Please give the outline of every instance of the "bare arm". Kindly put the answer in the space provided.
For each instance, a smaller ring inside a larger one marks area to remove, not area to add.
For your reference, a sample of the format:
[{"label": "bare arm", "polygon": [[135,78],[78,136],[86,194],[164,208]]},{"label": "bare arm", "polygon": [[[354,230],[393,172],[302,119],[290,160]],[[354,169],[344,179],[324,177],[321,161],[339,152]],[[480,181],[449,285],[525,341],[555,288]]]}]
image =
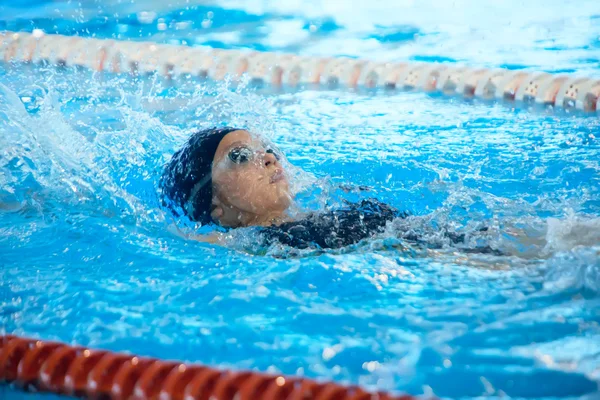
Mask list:
[{"label": "bare arm", "polygon": [[201,242],[216,244],[222,244],[224,239],[223,233],[218,232],[214,232],[209,234],[203,235],[185,233],[178,228],[175,224],[171,224],[168,228],[169,231],[179,237],[189,240],[195,240]]}]

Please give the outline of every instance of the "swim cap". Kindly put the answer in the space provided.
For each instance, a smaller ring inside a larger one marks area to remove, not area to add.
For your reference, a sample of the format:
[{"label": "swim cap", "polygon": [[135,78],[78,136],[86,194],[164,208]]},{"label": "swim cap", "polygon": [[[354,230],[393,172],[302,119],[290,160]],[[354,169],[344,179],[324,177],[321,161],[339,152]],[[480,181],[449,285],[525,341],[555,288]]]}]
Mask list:
[{"label": "swim cap", "polygon": [[219,128],[215,127],[199,131],[193,134],[182,148],[176,152],[165,167],[159,183],[161,201],[164,206],[172,210],[177,216],[186,215],[192,220],[204,225],[213,222],[211,217],[212,193],[212,163],[219,144],[225,135],[240,128],[223,127]]}]

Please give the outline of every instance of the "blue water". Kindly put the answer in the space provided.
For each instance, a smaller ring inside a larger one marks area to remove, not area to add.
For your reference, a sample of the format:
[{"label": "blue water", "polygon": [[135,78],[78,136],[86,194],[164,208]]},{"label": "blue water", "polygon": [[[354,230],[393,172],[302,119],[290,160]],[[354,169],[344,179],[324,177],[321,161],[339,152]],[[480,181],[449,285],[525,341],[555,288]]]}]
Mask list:
[{"label": "blue water", "polygon": [[[447,398],[598,399],[600,376],[600,120],[596,117],[514,109],[505,105],[463,101],[418,93],[382,94],[308,90],[284,93],[250,86],[181,80],[173,83],[158,77],[131,78],[49,67],[0,64],[0,332],[232,368],[296,374],[415,394],[431,393]],[[171,5],[107,2],[13,2],[0,4],[0,29],[28,30],[222,47],[288,51],[303,54],[343,54],[383,59],[431,60],[573,72],[599,76],[600,11],[594,2],[530,2],[514,13],[514,2],[483,6],[473,1],[441,2],[405,2],[345,7],[338,3],[292,2],[277,6],[254,1],[193,6],[177,1]],[[340,251],[298,253],[278,246],[258,250],[241,230],[224,247],[185,240],[169,231],[169,221],[157,205],[156,184],[162,166],[194,128],[221,123],[240,125],[272,137],[294,167],[299,206],[313,209],[370,195],[415,215],[407,221],[396,221],[380,236]],[[486,244],[506,255],[468,254],[453,246],[428,251],[405,242],[400,234],[409,228],[424,233],[430,242],[441,243],[440,229],[465,233],[472,244]],[[23,393],[0,385],[0,397],[13,400],[57,397]],[[337,184],[369,186],[369,192],[341,191]]]}]

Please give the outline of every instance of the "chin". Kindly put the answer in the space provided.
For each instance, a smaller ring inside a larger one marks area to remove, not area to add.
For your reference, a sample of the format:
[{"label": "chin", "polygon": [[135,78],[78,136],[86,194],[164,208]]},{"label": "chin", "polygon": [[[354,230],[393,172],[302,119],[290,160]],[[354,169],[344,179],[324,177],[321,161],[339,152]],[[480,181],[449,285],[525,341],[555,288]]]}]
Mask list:
[{"label": "chin", "polygon": [[268,207],[269,211],[280,211],[278,212],[284,211],[290,206],[291,202],[291,198],[287,194],[285,195],[280,195],[274,198],[273,199],[270,203]]},{"label": "chin", "polygon": [[278,188],[277,194],[277,198],[276,203],[281,207],[279,207],[282,211],[286,209],[290,206],[292,200],[292,196],[289,190],[287,183],[284,183],[286,184]]},{"label": "chin", "polygon": [[[266,186],[257,187],[251,197],[256,199],[256,202],[248,208],[249,211],[260,214],[265,214],[275,212],[282,212],[288,209],[292,201],[292,197],[287,182],[282,181],[274,184],[270,184]],[[239,207],[242,209],[247,209],[244,207]]]},{"label": "chin", "polygon": [[284,211],[288,209],[291,203],[291,198],[288,196],[284,197],[286,198],[281,199],[280,203],[280,211]]}]

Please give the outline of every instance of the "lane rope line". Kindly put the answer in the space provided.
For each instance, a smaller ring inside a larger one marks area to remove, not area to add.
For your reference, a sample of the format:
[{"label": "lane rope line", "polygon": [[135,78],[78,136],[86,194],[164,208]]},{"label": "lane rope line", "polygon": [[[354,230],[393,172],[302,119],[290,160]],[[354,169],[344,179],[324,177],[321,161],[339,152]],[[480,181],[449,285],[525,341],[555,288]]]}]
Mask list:
[{"label": "lane rope line", "polygon": [[101,350],[96,350],[59,343],[26,338],[10,335],[0,336],[0,382],[11,383],[18,388],[93,399],[128,400],[417,400],[410,395],[395,395],[384,392],[370,393],[357,386],[345,386],[330,382],[318,382],[311,379],[267,374],[250,371],[236,371],[220,370],[205,366],[187,364]]},{"label": "lane rope line", "polygon": [[237,79],[246,73],[252,82],[294,88],[310,85],[331,89],[338,88],[351,88],[425,91],[466,98],[475,98],[548,107],[570,111],[576,110],[600,115],[600,79],[518,70],[475,68],[450,64],[399,62],[380,62],[342,57],[309,57],[278,53],[216,49],[134,41],[122,41],[47,34],[36,31],[32,33],[8,31],[0,34],[0,60],[6,63],[46,63],[51,65],[79,67],[114,73],[149,74],[156,73],[172,78],[183,75],[220,81],[228,76]]}]

